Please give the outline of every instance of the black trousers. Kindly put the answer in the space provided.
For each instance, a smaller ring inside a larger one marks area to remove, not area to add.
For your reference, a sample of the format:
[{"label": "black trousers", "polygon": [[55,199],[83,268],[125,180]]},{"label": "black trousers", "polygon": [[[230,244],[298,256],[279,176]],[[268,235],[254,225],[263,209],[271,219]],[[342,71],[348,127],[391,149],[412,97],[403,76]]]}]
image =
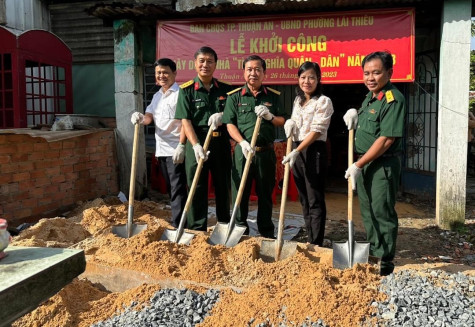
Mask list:
[{"label": "black trousers", "polygon": [[[327,158],[326,143],[322,141],[315,141],[299,154],[292,168],[294,179],[298,190],[300,202],[302,206],[305,223],[308,234],[308,243],[315,244],[320,246],[323,244],[326,218],[325,192],[325,179],[327,168]],[[299,142],[295,142],[294,147],[298,146]]]},{"label": "black trousers", "polygon": [[167,190],[169,195],[172,214],[172,224],[174,227],[178,227],[187,199],[187,186],[185,170],[185,166],[183,163],[175,165],[171,156],[159,157],[157,158],[159,162],[161,171],[167,185]]}]

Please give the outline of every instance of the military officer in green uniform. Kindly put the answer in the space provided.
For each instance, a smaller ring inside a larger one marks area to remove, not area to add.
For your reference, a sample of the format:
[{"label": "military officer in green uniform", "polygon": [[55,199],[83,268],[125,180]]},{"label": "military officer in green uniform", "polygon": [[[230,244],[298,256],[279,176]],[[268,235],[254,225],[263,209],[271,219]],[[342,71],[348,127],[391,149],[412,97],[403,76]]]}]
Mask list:
[{"label": "military officer in green uniform", "polygon": [[353,190],[358,188],[358,195],[362,217],[368,240],[370,244],[370,254],[381,258],[381,275],[387,275],[393,272],[394,268],[393,260],[395,255],[396,241],[398,230],[398,218],[395,209],[396,197],[401,171],[402,138],[404,134],[404,122],[406,111],[405,99],[403,95],[390,81],[393,70],[393,58],[389,52],[373,52],[365,57],[362,63],[365,84],[369,91],[359,110],[351,109],[343,116],[348,129],[356,129],[355,150],[358,154],[358,159],[346,171],[345,178],[351,178]]},{"label": "military officer in green uniform", "polygon": [[[274,238],[274,226],[271,219],[272,215],[272,194],[275,183],[275,172],[276,158],[273,144],[275,137],[275,126],[284,126],[286,114],[280,103],[279,96],[280,92],[262,85],[266,72],[266,62],[258,56],[253,55],[246,58],[243,62],[245,85],[228,93],[228,97],[223,117],[223,123],[227,124],[228,133],[238,144],[234,150],[232,173],[232,187],[233,203],[236,198],[246,160],[250,153],[255,153],[252,161],[236,219],[236,225],[247,226],[248,206],[252,183],[254,179],[258,199],[258,206],[257,223],[259,232],[263,237]],[[251,148],[250,143],[258,115],[263,118],[255,149]]]},{"label": "military officer in green uniform", "polygon": [[[205,160],[191,205],[187,214],[187,225],[190,229],[206,231],[208,212],[208,173],[211,172],[216,196],[216,213],[218,221],[226,223],[230,221],[230,187],[231,149],[229,137],[226,128],[222,123],[222,116],[228,92],[232,89],[230,85],[217,80],[213,76],[218,60],[216,52],[211,47],[202,47],[196,51],[194,56],[197,75],[194,79],[184,83],[180,87],[175,118],[181,119],[187,138],[185,149],[185,167],[188,185],[191,186],[200,157]],[[210,126],[213,130],[212,138],[207,153],[202,149]]]}]

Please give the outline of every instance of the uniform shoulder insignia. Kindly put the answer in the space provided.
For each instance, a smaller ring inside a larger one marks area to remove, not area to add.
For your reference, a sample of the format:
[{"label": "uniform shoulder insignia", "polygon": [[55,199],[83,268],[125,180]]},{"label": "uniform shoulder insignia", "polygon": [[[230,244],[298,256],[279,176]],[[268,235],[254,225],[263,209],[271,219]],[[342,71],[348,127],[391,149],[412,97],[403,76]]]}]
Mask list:
[{"label": "uniform shoulder insignia", "polygon": [[190,80],[180,85],[180,88],[184,89],[185,88],[193,84],[194,82],[194,80]]},{"label": "uniform shoulder insignia", "polygon": [[230,83],[225,81],[219,80],[218,79],[219,82],[227,85],[233,85]]},{"label": "uniform shoulder insignia", "polygon": [[391,90],[388,90],[385,94],[387,102],[388,103],[390,103],[394,101],[395,100],[393,94]]},{"label": "uniform shoulder insignia", "polygon": [[268,90],[278,95],[279,95],[281,94],[282,93],[272,88],[268,87],[267,88]]},{"label": "uniform shoulder insignia", "polygon": [[237,88],[227,93],[227,95],[230,95],[240,90],[242,87],[238,87],[240,88]]}]

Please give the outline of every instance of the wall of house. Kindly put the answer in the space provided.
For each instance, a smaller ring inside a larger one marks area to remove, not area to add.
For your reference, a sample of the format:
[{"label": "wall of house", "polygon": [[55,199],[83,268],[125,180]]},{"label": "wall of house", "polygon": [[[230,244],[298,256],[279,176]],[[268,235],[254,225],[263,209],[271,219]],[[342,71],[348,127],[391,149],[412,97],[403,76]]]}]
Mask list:
[{"label": "wall of house", "polygon": [[47,142],[44,138],[17,134],[6,134],[0,135],[0,217],[7,219],[14,227],[16,222],[24,221],[30,218],[39,218],[55,216],[69,209],[79,201],[91,200],[99,197],[118,193],[118,175],[114,131],[109,129],[99,132],[51,142]]}]

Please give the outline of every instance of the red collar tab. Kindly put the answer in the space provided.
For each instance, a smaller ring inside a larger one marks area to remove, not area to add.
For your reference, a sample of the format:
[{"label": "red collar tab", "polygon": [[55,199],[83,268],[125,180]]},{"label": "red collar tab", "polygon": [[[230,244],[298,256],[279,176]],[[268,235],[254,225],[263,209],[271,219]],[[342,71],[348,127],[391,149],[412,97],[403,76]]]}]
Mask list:
[{"label": "red collar tab", "polygon": [[377,96],[377,98],[380,102],[383,98],[384,96],[384,94],[381,90]]},{"label": "red collar tab", "polygon": [[199,89],[200,85],[199,87],[199,82],[195,82],[194,85],[194,87],[195,91]]},{"label": "red collar tab", "polygon": [[244,87],[241,92],[241,95],[245,95],[246,93],[246,88]]},{"label": "red collar tab", "polygon": [[265,94],[267,95],[267,88],[263,86],[264,87],[262,87]]},{"label": "red collar tab", "polygon": [[214,82],[215,87],[219,88],[217,80],[213,80]]}]

